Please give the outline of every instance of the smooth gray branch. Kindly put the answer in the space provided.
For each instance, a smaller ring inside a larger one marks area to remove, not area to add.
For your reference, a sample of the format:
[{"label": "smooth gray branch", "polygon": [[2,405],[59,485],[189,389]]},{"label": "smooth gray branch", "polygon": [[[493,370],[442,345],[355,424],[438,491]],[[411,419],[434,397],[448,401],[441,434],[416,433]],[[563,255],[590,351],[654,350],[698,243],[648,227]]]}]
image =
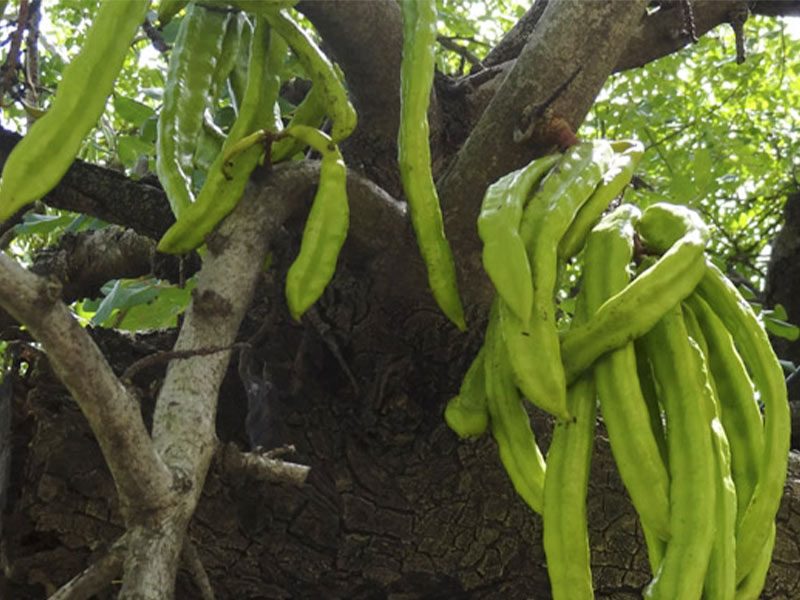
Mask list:
[{"label": "smooth gray branch", "polygon": [[48,600],[87,600],[103,591],[121,571],[127,548],[126,536],[122,536],[105,555],[96,561],[50,596]]},{"label": "smooth gray branch", "polygon": [[6,254],[0,252],[0,305],[19,322],[25,325],[37,341],[43,345],[54,370],[80,407],[95,434],[119,492],[123,513],[129,521],[132,509],[150,511],[167,504],[171,501],[172,477],[158,455],[143,422],[138,401],[115,375],[103,354],[84,328],[80,326],[66,305],[60,300],[61,286],[27,271]]},{"label": "smooth gray branch", "polygon": [[250,479],[284,483],[299,486],[304,485],[311,468],[305,465],[293,463],[258,452],[242,452],[234,444],[230,443],[220,450],[220,458],[223,468],[230,473],[238,475],[244,475]]}]

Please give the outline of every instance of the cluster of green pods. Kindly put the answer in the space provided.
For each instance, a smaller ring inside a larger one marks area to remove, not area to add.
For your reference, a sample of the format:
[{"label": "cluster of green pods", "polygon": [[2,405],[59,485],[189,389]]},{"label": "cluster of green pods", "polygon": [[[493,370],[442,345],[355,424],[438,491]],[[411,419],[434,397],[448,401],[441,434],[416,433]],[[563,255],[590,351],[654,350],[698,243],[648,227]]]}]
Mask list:
[{"label": "cluster of green pods", "polygon": [[[601,416],[621,478],[641,521],[653,576],[644,593],[648,599],[757,599],[765,579],[775,538],[775,519],[786,475],[790,418],[782,370],[761,324],[746,301],[705,255],[710,231],[696,212],[684,206],[659,202],[641,210],[630,203],[608,208],[630,180],[643,148],[639,143],[596,141],[577,144],[558,157],[545,157],[499,179],[486,193],[477,228],[484,243],[484,266],[496,290],[483,347],[468,370],[460,390],[445,408],[445,421],[460,437],[474,437],[491,430],[503,465],[520,497],[543,518],[544,545],[554,599],[593,599],[586,507],[596,412]],[[574,317],[559,331],[556,321],[559,273],[565,261],[578,254],[582,274]],[[533,435],[523,398],[555,417],[553,436],[545,459]]]}]

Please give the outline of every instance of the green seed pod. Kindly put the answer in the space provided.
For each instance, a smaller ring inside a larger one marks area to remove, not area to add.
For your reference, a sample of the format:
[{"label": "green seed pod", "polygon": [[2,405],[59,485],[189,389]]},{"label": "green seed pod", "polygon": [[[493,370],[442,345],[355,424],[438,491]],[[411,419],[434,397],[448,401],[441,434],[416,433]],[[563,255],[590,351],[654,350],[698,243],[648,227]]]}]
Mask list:
[{"label": "green seed pod", "polygon": [[462,438],[478,436],[483,434],[487,429],[489,416],[488,411],[486,393],[484,360],[486,352],[485,347],[482,347],[470,366],[462,382],[458,395],[452,398],[447,404],[444,414],[445,420],[449,427]]},{"label": "green seed pod", "polygon": [[280,80],[275,73],[282,62],[286,51],[286,45],[280,37],[271,35],[268,24],[263,20],[258,20],[252,37],[247,88],[236,120],[221,151],[209,169],[206,179],[196,201],[187,208],[159,241],[158,251],[176,254],[188,252],[201,245],[206,237],[222,219],[232,211],[240,200],[249,177],[263,153],[261,146],[253,146],[241,153],[231,167],[224,171],[229,149],[252,132],[275,127],[274,107],[279,92]]},{"label": "green seed pod", "polygon": [[486,337],[485,375],[486,391],[492,434],[497,444],[501,461],[515,489],[533,511],[542,514],[544,500],[545,462],[530,426],[530,420],[514,383],[512,371],[500,329],[495,305],[492,311]]},{"label": "green seed pod", "polygon": [[529,322],[533,299],[533,287],[531,269],[525,245],[519,233],[523,210],[533,188],[561,157],[557,154],[536,159],[523,168],[505,175],[489,187],[484,197],[478,221],[478,232],[483,242],[483,265],[498,294],[516,316],[527,326]]},{"label": "green seed pod", "polygon": [[[590,562],[586,503],[595,429],[596,411],[595,386],[590,375],[583,377],[570,387],[567,393],[567,407],[574,420],[556,422],[547,456],[544,492],[543,540],[553,599],[558,600],[594,599]],[[576,316],[578,320],[585,319],[587,311],[585,293],[578,298],[579,309]]]},{"label": "green seed pod", "polygon": [[526,245],[532,270],[534,294],[531,315],[528,328],[503,302],[500,310],[503,333],[510,355],[517,383],[524,394],[533,404],[561,418],[570,418],[566,408],[566,381],[560,358],[559,336],[556,329],[554,299],[558,267],[557,246],[576,214],[593,192],[610,166],[614,155],[609,143],[603,140],[574,146],[546,177],[524,211],[521,227],[521,236]]},{"label": "green seed pod", "polygon": [[735,596],[736,600],[758,600],[761,596],[761,591],[763,590],[767,574],[772,562],[772,553],[774,548],[776,533],[776,528],[775,523],[771,523],[767,538],[767,540],[759,552],[755,563],[750,573],[741,582],[737,588]]},{"label": "green seed pod", "polygon": [[764,448],[764,428],[755,388],[730,334],[720,319],[700,296],[694,293],[685,302],[693,310],[708,347],[708,367],[718,393],[720,415],[730,446],[733,479],[737,490],[738,522],[743,517],[759,477]]},{"label": "green seed pod", "polygon": [[202,131],[206,109],[211,105],[214,74],[225,34],[228,15],[219,11],[207,9],[197,3],[191,3],[186,10],[169,61],[162,108],[158,115],[156,166],[157,173],[176,218],[194,202],[191,180],[195,150]]},{"label": "green seed pod", "polygon": [[296,321],[318,299],[333,276],[340,250],[345,240],[349,224],[349,212],[346,188],[346,167],[338,148],[326,134],[306,126],[295,126],[286,131],[287,135],[295,136],[314,148],[322,154],[319,185],[304,230],[300,252],[288,271],[286,283],[286,296],[291,315]]},{"label": "green seed pod", "polygon": [[737,583],[742,582],[760,560],[760,553],[768,537],[782,498],[787,471],[791,432],[790,412],[782,369],[766,334],[749,305],[718,269],[709,262],[704,275],[697,287],[697,292],[720,319],[728,330],[752,378],[764,407],[764,445],[758,479],[747,508],[738,525],[736,551]]},{"label": "green seed pod", "polygon": [[558,254],[561,259],[568,259],[577,254],[582,248],[587,235],[594,226],[598,222],[612,200],[621,194],[630,181],[644,151],[643,145],[639,141],[626,140],[610,143],[615,152],[611,167],[603,176],[601,183],[580,209],[559,243]]},{"label": "green seed pod", "polygon": [[466,329],[462,305],[458,291],[455,265],[451,250],[445,236],[443,220],[437,192],[432,176],[427,113],[433,79],[436,32],[436,8],[434,3],[414,0],[401,0],[404,28],[403,58],[401,68],[401,113],[398,140],[398,156],[401,178],[418,244],[427,269],[429,284],[436,302],[448,318],[460,329]]},{"label": "green seed pod", "polygon": [[[288,126],[289,129],[296,126],[301,125],[319,128],[325,119],[326,109],[320,86],[313,86],[302,101],[295,109]],[[303,150],[306,146],[302,141],[291,136],[287,136],[273,143],[271,159],[274,164],[288,159]]]},{"label": "green seed pod", "polygon": [[[623,482],[644,525],[662,540],[670,538],[669,476],[653,430],[647,403],[643,397],[638,376],[636,355],[633,343],[629,343],[597,359],[593,368],[601,410],[607,429],[612,452]],[[588,311],[593,314],[605,302],[627,286],[631,275],[629,266],[633,255],[634,227],[641,214],[637,207],[623,205],[601,220],[589,235],[584,258],[584,288]]]},{"label": "green seed pod", "polygon": [[704,253],[709,234],[706,226],[698,224],[694,218],[687,219],[683,208],[673,213],[660,207],[651,213],[648,207],[637,224],[637,231],[658,232],[660,223],[664,225],[664,230],[669,230],[676,221],[683,222],[684,232],[654,264],[643,272],[624,289],[604,303],[587,323],[574,327],[563,334],[561,341],[561,354],[567,381],[572,381],[600,356],[637,338],[649,331],[665,312],[691,294],[706,271]]},{"label": "green seed pod", "polygon": [[14,148],[5,163],[0,181],[0,222],[6,220],[22,207],[41,198],[56,186],[75,159],[83,141],[95,125],[104,110],[106,102],[138,28],[143,23],[150,0],[129,0],[125,2],[106,0],[101,4],[89,30],[81,51],[66,67],[49,109],[45,115],[32,124],[28,132]]},{"label": "green seed pod", "polygon": [[712,403],[702,364],[702,355],[698,346],[690,339],[684,323],[681,309],[679,305],[671,308],[643,339],[648,358],[652,364],[667,422],[667,437],[669,456],[670,490],[670,539],[657,573],[645,592],[645,598],[672,600],[678,598],[700,598],[714,540],[716,500],[715,454],[712,447],[711,422],[707,407]]}]

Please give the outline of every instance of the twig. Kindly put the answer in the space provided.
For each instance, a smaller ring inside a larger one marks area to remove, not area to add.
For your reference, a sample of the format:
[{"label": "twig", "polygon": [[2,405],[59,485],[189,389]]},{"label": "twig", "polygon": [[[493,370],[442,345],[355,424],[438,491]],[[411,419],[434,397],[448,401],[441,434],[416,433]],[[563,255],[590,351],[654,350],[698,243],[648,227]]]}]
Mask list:
[{"label": "twig", "polygon": [[741,64],[745,62],[746,58],[746,50],[744,25],[748,18],[749,14],[749,10],[746,2],[743,2],[729,13],[729,21],[735,35],[736,53],[736,60],[737,64]]},{"label": "twig", "polygon": [[265,454],[253,452],[246,453],[239,450],[235,444],[230,443],[220,449],[221,464],[225,470],[232,473],[241,473],[252,479],[290,484],[300,486],[304,484],[310,471],[309,466],[292,463],[270,457],[269,452]]},{"label": "twig", "polygon": [[438,36],[437,40],[443,47],[456,53],[468,62],[482,70],[483,66],[481,60],[474,54],[465,47],[458,44],[451,38],[443,36]]},{"label": "twig", "polygon": [[145,19],[143,26],[143,29],[146,35],[150,40],[154,48],[163,54],[169,50],[169,46],[163,37],[163,33],[152,24],[149,19]]},{"label": "twig", "polygon": [[22,38],[28,23],[29,4],[28,0],[20,0],[16,29],[11,36],[11,41],[5,62],[0,70],[2,74],[2,94],[11,93],[14,86],[17,80],[16,75],[20,62],[19,56]]},{"label": "twig", "polygon": [[132,382],[134,376],[140,371],[148,367],[173,360],[179,360],[191,358],[198,356],[205,356],[220,352],[233,350],[237,348],[248,347],[247,343],[237,343],[229,346],[203,348],[188,350],[183,350],[161,351],[145,357],[136,361],[125,370],[121,378],[124,383],[129,384]]},{"label": "twig", "polygon": [[126,538],[124,534],[111,548],[108,553],[96,561],[64,585],[48,598],[51,600],[86,600],[99,593],[110,584],[113,579],[121,572],[127,548]]},{"label": "twig", "polygon": [[[41,10],[41,0],[34,0],[30,5],[30,11],[27,40],[25,54],[25,64],[27,88],[25,94],[27,102],[34,106],[38,106],[39,68],[39,57],[38,44],[40,32]],[[29,126],[35,120],[33,117],[29,116],[28,120]]]},{"label": "twig", "polygon": [[694,14],[693,3],[692,5],[693,0],[680,0],[680,4],[682,12],[682,17],[687,30],[687,33],[693,43],[697,43],[699,40],[696,29]]}]

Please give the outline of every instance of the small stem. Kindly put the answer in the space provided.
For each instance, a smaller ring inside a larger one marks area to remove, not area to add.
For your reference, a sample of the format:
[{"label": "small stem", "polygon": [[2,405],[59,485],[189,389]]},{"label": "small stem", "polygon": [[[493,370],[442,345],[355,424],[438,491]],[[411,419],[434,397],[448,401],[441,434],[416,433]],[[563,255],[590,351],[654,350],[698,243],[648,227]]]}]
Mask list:
[{"label": "small stem", "polygon": [[86,600],[104,590],[121,571],[127,549],[126,536],[122,536],[110,549],[107,554],[92,564],[65,584],[51,596],[48,600]]}]

